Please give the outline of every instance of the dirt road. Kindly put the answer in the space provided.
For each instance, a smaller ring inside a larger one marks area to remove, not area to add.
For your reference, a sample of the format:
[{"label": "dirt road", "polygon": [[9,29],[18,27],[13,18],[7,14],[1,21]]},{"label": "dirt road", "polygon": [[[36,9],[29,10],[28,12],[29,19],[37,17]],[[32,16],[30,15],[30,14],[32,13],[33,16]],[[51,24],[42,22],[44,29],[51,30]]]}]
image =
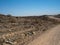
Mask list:
[{"label": "dirt road", "polygon": [[60,25],[59,25],[55,27],[51,29],[50,29],[43,34],[41,36],[34,40],[30,43],[27,45],[60,45]]},{"label": "dirt road", "polygon": [[48,16],[49,18],[54,19],[60,21],[60,18],[57,18],[53,16]]}]

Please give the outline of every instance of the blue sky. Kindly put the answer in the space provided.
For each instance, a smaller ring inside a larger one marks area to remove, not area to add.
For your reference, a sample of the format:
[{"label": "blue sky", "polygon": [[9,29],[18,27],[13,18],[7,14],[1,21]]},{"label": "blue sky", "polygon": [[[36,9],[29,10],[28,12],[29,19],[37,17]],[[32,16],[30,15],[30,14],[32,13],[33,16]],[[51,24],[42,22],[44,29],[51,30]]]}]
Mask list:
[{"label": "blue sky", "polygon": [[34,16],[46,14],[59,14],[60,12],[60,0],[0,0],[0,13],[3,14],[10,14],[16,16]]}]

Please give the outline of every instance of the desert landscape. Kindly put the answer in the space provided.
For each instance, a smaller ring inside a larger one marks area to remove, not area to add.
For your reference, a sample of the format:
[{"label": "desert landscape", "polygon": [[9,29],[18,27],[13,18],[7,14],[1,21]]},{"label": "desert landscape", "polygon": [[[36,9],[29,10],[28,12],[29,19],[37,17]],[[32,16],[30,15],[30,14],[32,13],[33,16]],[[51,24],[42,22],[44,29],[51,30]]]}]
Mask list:
[{"label": "desert landscape", "polygon": [[0,14],[0,45],[60,45],[60,14],[54,15],[49,15],[35,16],[27,16],[23,17],[25,16],[22,17],[9,15]]},{"label": "desert landscape", "polygon": [[60,45],[60,0],[0,0],[0,45]]}]

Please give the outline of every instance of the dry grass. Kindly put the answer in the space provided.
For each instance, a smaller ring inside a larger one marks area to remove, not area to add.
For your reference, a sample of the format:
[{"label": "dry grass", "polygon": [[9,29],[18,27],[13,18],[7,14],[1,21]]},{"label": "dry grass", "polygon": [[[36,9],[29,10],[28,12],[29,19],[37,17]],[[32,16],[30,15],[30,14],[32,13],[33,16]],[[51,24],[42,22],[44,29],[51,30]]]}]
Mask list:
[{"label": "dry grass", "polygon": [[16,17],[9,15],[8,16],[0,14],[0,45],[27,45],[27,43],[31,42],[33,40],[37,37],[42,33],[46,31],[48,29],[58,24],[59,22],[57,20],[51,19],[46,16],[36,16],[30,17],[32,16],[28,17]]}]

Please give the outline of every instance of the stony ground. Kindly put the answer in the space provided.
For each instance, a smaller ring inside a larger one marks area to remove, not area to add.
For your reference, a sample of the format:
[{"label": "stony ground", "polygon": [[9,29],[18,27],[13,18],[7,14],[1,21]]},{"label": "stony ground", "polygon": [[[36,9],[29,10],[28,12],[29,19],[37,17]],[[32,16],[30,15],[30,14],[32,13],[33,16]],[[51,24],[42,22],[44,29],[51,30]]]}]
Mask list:
[{"label": "stony ground", "polygon": [[56,26],[56,25],[60,24],[60,21],[59,21],[55,19],[50,18],[47,16],[36,16],[22,17],[17,17],[9,15],[4,15],[0,14],[0,45],[26,45],[38,37],[47,30],[51,28]]}]

